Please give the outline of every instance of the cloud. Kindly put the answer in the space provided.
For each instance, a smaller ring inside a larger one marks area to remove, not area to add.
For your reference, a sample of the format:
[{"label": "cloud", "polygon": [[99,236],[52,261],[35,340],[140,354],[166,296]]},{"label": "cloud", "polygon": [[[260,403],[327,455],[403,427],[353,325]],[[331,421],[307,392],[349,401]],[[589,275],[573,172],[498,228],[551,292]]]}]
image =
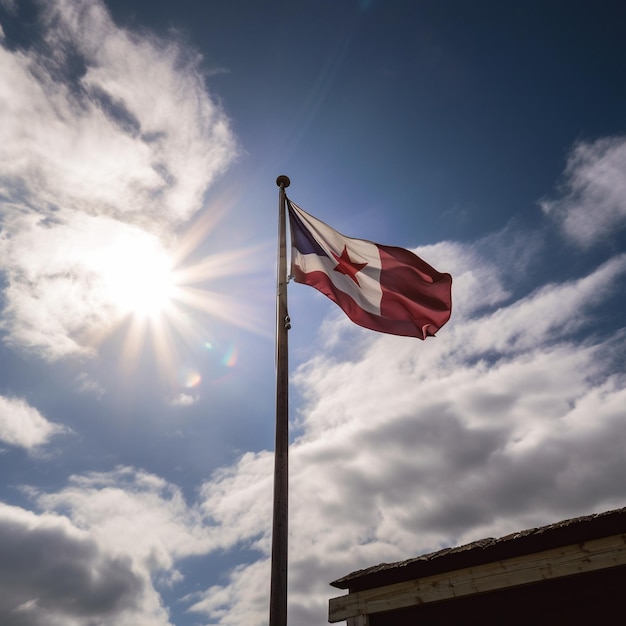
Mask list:
[{"label": "cloud", "polygon": [[[157,476],[128,467],[117,467],[115,471],[72,476],[66,487],[55,493],[41,493],[29,490],[43,513],[38,515],[20,509],[0,506],[0,550],[6,558],[0,559],[0,581],[12,579],[12,584],[4,586],[5,598],[0,593],[0,621],[4,624],[90,626],[95,623],[106,626],[170,626],[168,612],[163,606],[157,586],[174,587],[183,578],[175,566],[176,561],[191,555],[204,554],[220,546],[197,508],[186,504],[180,489]],[[3,528],[3,519],[9,520]]]},{"label": "cloud", "polygon": [[[260,497],[265,501],[270,490],[271,456],[263,452],[253,474],[248,473],[249,487],[232,494],[225,493],[232,471],[222,470],[213,486],[205,485],[203,498],[196,504],[187,504],[179,487],[153,474],[130,467],[118,467],[114,471],[71,476],[66,487],[56,492],[41,493],[31,488],[26,490],[44,513],[38,514],[0,504],[0,556],[0,581],[7,580],[15,573],[12,586],[7,585],[5,598],[0,592],[0,621],[4,624],[89,626],[93,624],[162,626],[169,625],[167,612],[161,605],[159,587],[173,589],[184,578],[177,565],[188,557],[228,549],[263,532],[238,523],[245,518],[246,505]],[[184,597],[182,602],[205,609],[205,603],[197,594]],[[263,587],[246,595],[262,602],[266,595]],[[265,524],[269,519],[269,506],[267,501],[262,507]]]},{"label": "cloud", "polygon": [[67,487],[56,493],[42,494],[37,498],[38,505],[49,511],[64,511],[73,522],[82,528],[89,529],[94,540],[108,549],[132,557],[135,567],[147,573],[170,570],[176,558],[203,553],[224,545],[213,536],[208,525],[203,524],[203,517],[197,508],[186,504],[181,489],[163,479],[143,471],[128,467],[118,467],[115,471],[72,476]]},{"label": "cloud", "polygon": [[[17,6],[15,0],[0,0],[0,6],[1,6],[9,13],[15,15],[17,12]],[[1,26],[0,28],[0,35],[1,33]]]},{"label": "cloud", "polygon": [[245,453],[236,465],[216,471],[209,482],[203,484],[200,490],[200,507],[204,515],[219,531],[220,543],[231,546],[243,542],[263,550],[268,550],[267,531],[271,514],[271,498],[273,467],[273,456],[265,451],[258,453]]},{"label": "cloud", "polygon": [[103,259],[116,253],[112,242],[125,238],[157,237],[165,248],[173,230],[201,208],[206,189],[236,156],[238,149],[226,116],[207,91],[201,68],[202,58],[180,43],[118,28],[99,0],[59,0],[38,4],[42,39],[15,49],[0,41],[0,217],[2,224],[0,256],[6,279],[3,329],[8,343],[36,351],[49,361],[71,355],[93,355],[95,339],[112,328],[112,303],[102,295]]},{"label": "cloud", "polygon": [[[0,603],[0,622],[10,624],[67,624],[71,626],[142,624],[153,626],[168,624],[166,611],[161,607],[159,587],[174,588],[184,578],[178,566],[186,557],[230,549],[243,543],[256,550],[266,550],[268,546],[266,528],[271,519],[271,478],[272,456],[264,451],[259,455],[245,454],[238,466],[218,472],[213,481],[204,485],[198,503],[187,504],[179,487],[153,474],[130,467],[119,467],[112,471],[72,476],[65,487],[56,492],[41,493],[31,488],[27,490],[44,514],[38,515],[16,508],[6,507],[18,519],[16,532],[26,533],[25,528],[53,527],[53,531],[41,535],[41,579],[28,571],[33,559],[17,550],[13,558],[0,559],[0,581],[9,577],[13,570],[19,571],[15,583],[23,592],[8,593],[5,604]],[[59,591],[59,584],[47,579],[46,574],[63,576],[70,582],[80,574],[81,568],[87,569],[99,584],[88,578],[72,592],[69,582],[67,590]],[[206,612],[209,607],[203,593],[182,598],[195,612]],[[261,607],[268,597],[263,583],[245,596],[256,599]],[[56,549],[64,554],[66,570],[54,569]],[[27,617],[23,622],[8,620],[19,606]],[[264,569],[263,563],[239,573],[245,579],[256,578],[249,572]],[[2,533],[3,509],[0,505],[0,552],[3,537],[12,537],[12,532]],[[50,546],[51,561],[47,563],[44,550],[47,541]],[[250,507],[258,512],[261,523],[256,528],[257,516],[248,514]],[[23,542],[37,544],[34,532]],[[212,595],[210,602],[217,607],[222,602]],[[72,601],[74,591],[84,597]],[[89,611],[82,604],[95,603]],[[39,618],[47,613],[50,621]],[[40,586],[49,596],[39,592]]]},{"label": "cloud", "polygon": [[0,396],[0,441],[32,451],[41,446],[47,444],[54,435],[69,432],[67,428],[49,421],[36,409],[28,404],[24,399]]},{"label": "cloud", "polygon": [[150,218],[161,217],[170,222],[187,218],[199,208],[205,188],[234,157],[236,146],[225,115],[209,97],[199,66],[201,59],[177,43],[117,28],[102,3],[96,0],[56,1],[41,6],[43,41],[39,48],[16,52],[3,47],[0,53],[0,65],[5,83],[0,102],[3,118],[0,163],[4,180],[26,186],[31,203],[39,207],[50,205],[90,212],[129,217],[148,214]]},{"label": "cloud", "polygon": [[5,343],[34,350],[45,359],[54,360],[70,355],[93,356],[98,342],[113,327],[121,312],[110,284],[119,265],[119,258],[132,262],[132,250],[145,250],[149,244],[158,249],[164,248],[158,238],[136,226],[105,216],[92,216],[76,211],[59,210],[53,218],[45,219],[36,213],[6,212],[4,230],[0,237],[0,258],[9,284],[5,289],[6,303],[1,328],[7,332]]},{"label": "cloud", "polygon": [[191,406],[197,403],[199,399],[199,396],[194,396],[187,394],[181,393],[176,396],[170,400],[169,404],[172,406],[178,406],[182,407]]},{"label": "cloud", "polygon": [[[207,615],[212,620],[218,620],[217,623],[233,625],[244,624],[254,625],[267,623],[267,607],[269,588],[269,569],[266,561],[258,561],[246,566],[239,567],[229,574],[229,586],[213,586],[205,592],[191,595],[183,599],[194,603],[189,607],[188,612]],[[237,599],[244,595],[247,599],[244,604]]]},{"label": "cloud", "polygon": [[97,623],[103,626],[166,626],[170,624],[166,612],[160,605],[146,578],[134,569],[130,559],[103,550],[84,530],[78,528],[65,517],[47,514],[38,515],[20,508],[0,503],[0,621],[7,626],[86,626]]},{"label": "cloud", "polygon": [[541,203],[543,211],[558,221],[566,235],[581,246],[589,246],[596,243],[616,229],[622,229],[626,221],[626,139],[622,137],[602,138],[594,142],[580,142],[573,147],[568,159],[563,187],[564,196],[556,200],[546,200]]},{"label": "cloud", "polygon": [[75,377],[76,390],[80,393],[86,393],[95,395],[100,400],[105,394],[105,389],[97,382],[91,379],[87,373],[83,372]]}]

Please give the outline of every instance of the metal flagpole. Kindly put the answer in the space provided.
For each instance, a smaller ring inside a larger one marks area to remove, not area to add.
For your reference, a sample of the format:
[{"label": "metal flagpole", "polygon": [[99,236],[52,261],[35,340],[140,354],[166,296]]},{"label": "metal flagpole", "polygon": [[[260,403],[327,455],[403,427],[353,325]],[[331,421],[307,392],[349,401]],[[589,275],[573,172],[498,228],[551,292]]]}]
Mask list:
[{"label": "metal flagpole", "polygon": [[288,510],[288,333],[290,323],[287,307],[286,219],[286,199],[285,188],[291,184],[288,176],[280,175],[275,182],[279,188],[279,217],[276,322],[276,425],[272,546],[269,626],[287,626],[287,576]]}]

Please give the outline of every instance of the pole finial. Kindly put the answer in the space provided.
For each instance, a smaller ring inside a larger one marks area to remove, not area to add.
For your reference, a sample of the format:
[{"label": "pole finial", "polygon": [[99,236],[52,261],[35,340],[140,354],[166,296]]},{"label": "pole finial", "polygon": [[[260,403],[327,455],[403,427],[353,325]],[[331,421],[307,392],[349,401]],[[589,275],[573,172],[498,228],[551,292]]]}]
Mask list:
[{"label": "pole finial", "polygon": [[276,182],[277,186],[285,188],[289,187],[290,183],[290,179],[285,175],[281,175],[277,177]]}]

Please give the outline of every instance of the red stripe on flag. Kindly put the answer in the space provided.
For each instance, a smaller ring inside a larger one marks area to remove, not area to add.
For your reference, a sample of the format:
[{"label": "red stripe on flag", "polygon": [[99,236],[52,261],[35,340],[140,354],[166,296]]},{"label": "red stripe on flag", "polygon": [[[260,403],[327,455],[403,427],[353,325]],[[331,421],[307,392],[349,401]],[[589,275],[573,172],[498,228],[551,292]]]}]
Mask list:
[{"label": "red stripe on flag", "polygon": [[[397,322],[399,332],[393,333],[424,338],[435,333],[449,320],[451,313],[451,289],[452,279],[449,274],[439,272],[412,252],[402,248],[378,245],[382,265],[380,278],[382,290],[381,316],[392,324]],[[411,328],[419,329],[419,333],[411,332]]]}]

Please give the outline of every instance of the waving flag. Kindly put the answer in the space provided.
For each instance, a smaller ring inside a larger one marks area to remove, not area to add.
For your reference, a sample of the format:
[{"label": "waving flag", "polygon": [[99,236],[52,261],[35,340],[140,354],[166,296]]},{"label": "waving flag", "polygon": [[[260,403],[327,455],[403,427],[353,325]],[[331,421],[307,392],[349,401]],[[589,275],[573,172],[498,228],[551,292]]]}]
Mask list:
[{"label": "waving flag", "polygon": [[292,273],[296,281],[316,288],[340,306],[353,322],[369,329],[391,334],[417,337],[421,339],[435,334],[448,320],[451,314],[451,275],[437,271],[413,253],[402,248],[379,245],[373,242],[346,237],[307,213],[287,199],[290,222],[292,250]]}]

